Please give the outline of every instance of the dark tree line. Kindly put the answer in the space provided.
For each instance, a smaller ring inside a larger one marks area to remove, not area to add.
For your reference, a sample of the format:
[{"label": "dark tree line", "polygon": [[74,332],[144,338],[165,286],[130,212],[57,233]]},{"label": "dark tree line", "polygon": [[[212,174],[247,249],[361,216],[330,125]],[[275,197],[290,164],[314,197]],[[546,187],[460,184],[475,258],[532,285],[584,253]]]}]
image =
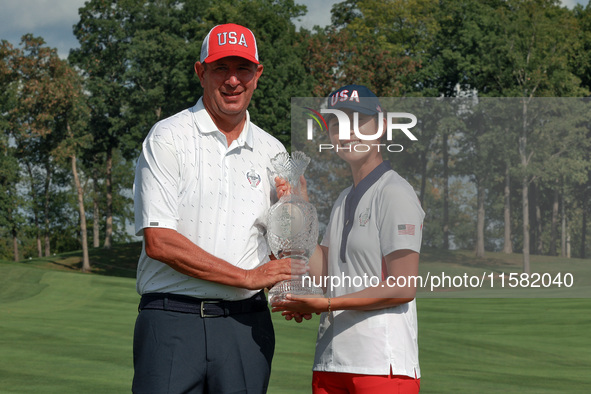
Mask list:
[{"label": "dark tree line", "polygon": [[[585,115],[564,116],[552,126],[535,123],[541,97],[588,97],[591,84],[591,6],[566,9],[553,0],[346,0],[333,6],[330,26],[297,31],[293,22],[306,14],[306,9],[290,0],[90,0],[80,10],[74,33],[80,44],[64,61],[38,37],[26,35],[18,47],[3,40],[0,46],[0,149],[0,211],[0,258],[20,259],[83,248],[86,270],[89,266],[85,244],[108,248],[115,242],[129,241],[126,225],[132,219],[131,189],[134,163],[143,139],[153,123],[194,104],[202,91],[193,69],[204,36],[215,24],[231,22],[247,25],[256,34],[265,70],[249,110],[254,121],[290,147],[291,97],[323,97],[342,84],[363,83],[383,97],[511,98],[518,101],[503,113],[480,109],[458,122],[457,111],[444,110],[438,118],[424,116],[417,127],[419,140],[393,159],[396,169],[414,185],[426,210],[425,245],[438,248],[473,248],[479,256],[489,249],[523,253],[525,270],[529,268],[529,253],[587,257],[587,223],[591,186],[588,142],[591,136]],[[519,119],[522,127],[510,130],[502,124],[508,119]],[[550,114],[561,103],[553,100],[543,119],[557,119]],[[437,103],[425,100],[429,114],[437,113]],[[325,182],[328,191],[340,189],[339,182]],[[500,117],[490,123],[477,117]]]}]

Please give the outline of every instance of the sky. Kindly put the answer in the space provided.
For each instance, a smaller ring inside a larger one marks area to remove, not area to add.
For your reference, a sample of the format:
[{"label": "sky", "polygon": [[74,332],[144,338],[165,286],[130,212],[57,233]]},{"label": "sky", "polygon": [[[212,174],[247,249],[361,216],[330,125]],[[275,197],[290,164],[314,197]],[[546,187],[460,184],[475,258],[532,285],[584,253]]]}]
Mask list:
[{"label": "sky", "polygon": [[[0,39],[6,39],[14,45],[18,45],[22,36],[27,33],[43,37],[47,44],[51,47],[57,48],[59,55],[63,58],[67,57],[70,49],[77,47],[78,43],[72,32],[74,26],[78,20],[78,9],[83,6],[86,0],[0,0]],[[330,23],[330,12],[332,5],[343,0],[296,0],[296,3],[307,5],[308,14],[296,22],[296,26],[300,25],[309,29],[316,25],[324,26]],[[571,9],[576,3],[587,4],[589,0],[562,0],[563,4]]]}]

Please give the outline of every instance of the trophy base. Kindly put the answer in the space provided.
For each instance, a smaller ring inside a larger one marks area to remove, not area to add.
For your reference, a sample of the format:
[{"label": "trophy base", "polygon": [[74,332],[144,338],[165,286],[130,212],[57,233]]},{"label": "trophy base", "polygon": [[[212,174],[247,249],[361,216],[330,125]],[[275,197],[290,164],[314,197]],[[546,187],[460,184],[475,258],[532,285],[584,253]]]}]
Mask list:
[{"label": "trophy base", "polygon": [[315,295],[322,296],[323,292],[321,288],[315,287],[310,287],[304,286],[301,278],[297,279],[286,280],[278,283],[269,290],[268,297],[269,303],[271,304],[285,300],[286,294],[299,295],[306,295],[311,296]]}]

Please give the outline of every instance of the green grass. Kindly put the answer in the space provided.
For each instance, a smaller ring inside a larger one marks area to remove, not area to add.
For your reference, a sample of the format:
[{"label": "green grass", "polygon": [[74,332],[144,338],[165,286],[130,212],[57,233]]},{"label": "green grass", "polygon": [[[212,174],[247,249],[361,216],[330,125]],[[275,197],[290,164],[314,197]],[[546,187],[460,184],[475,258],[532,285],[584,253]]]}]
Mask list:
[{"label": "green grass", "polygon": [[[138,244],[117,246],[111,251],[91,250],[94,274],[78,273],[79,257],[75,253],[16,263],[0,261],[0,393],[129,393],[132,376],[132,338],[139,297],[135,291],[135,282],[131,274],[140,249]],[[420,356],[423,393],[587,393],[591,387],[591,298],[526,298],[520,299],[490,298],[418,298]],[[311,370],[318,318],[299,324],[285,321],[274,314],[277,342],[269,393],[310,393]],[[472,259],[469,252],[440,253],[428,250],[423,257],[421,271],[444,268],[446,273],[473,270],[481,273],[483,268],[507,271],[519,268],[519,256],[492,254],[481,260]],[[583,273],[591,268],[591,260],[564,261],[560,259],[532,256],[532,267],[541,271],[557,265]]]},{"label": "green grass", "polygon": [[131,374],[131,341],[138,297],[133,291],[133,279],[90,275],[50,270],[16,263],[0,263],[0,393],[116,393],[129,392],[129,381]]},{"label": "green grass", "polygon": [[425,393],[494,393],[498,392],[521,393],[587,393],[591,387],[591,376],[588,371],[591,367],[591,315],[589,311],[591,304],[589,299],[553,299],[549,300],[529,299],[418,299],[420,359],[423,377],[422,384]]}]

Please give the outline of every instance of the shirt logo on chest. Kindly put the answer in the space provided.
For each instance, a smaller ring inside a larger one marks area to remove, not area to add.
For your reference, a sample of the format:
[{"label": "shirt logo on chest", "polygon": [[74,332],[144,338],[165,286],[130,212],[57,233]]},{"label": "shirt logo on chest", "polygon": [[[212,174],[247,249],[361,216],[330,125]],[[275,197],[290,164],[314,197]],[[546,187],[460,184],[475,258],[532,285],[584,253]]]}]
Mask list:
[{"label": "shirt logo on chest", "polygon": [[260,184],[261,180],[261,176],[253,169],[251,169],[246,175],[247,179],[250,184],[251,188],[255,188]]},{"label": "shirt logo on chest", "polygon": [[366,208],[358,217],[360,226],[365,227],[369,221],[371,217],[371,215],[370,208]]}]

